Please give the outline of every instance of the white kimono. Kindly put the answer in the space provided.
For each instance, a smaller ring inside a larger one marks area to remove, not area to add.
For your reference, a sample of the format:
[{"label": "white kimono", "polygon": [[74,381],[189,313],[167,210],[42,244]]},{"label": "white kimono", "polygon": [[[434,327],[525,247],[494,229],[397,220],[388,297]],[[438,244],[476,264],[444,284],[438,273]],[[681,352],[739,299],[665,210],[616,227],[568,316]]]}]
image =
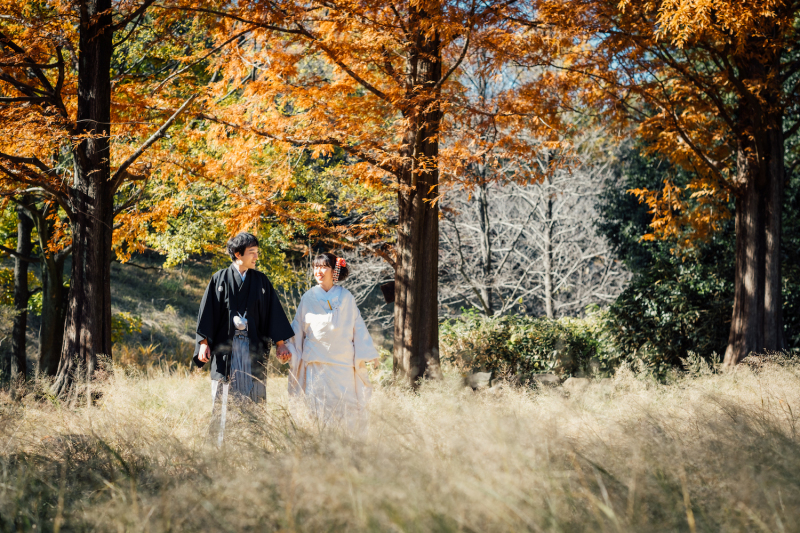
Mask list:
[{"label": "white kimono", "polygon": [[317,285],[302,296],[292,326],[295,336],[286,343],[292,355],[289,379],[289,396],[304,398],[312,413],[325,424],[341,424],[351,432],[362,433],[366,430],[366,406],[372,393],[372,388],[365,363],[379,356],[352,294],[345,288],[335,285],[327,292]]}]

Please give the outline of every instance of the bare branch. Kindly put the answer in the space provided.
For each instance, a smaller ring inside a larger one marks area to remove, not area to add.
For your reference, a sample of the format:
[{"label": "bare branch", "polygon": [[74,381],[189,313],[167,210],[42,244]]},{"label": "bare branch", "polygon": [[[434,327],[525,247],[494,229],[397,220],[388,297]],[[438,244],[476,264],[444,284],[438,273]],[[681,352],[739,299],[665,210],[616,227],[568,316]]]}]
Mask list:
[{"label": "bare branch", "polygon": [[[32,64],[36,63],[21,46],[18,45],[0,30],[0,42],[10,48],[15,52],[24,56],[24,60],[28,63]],[[43,86],[52,92],[53,88],[49,81],[40,68],[34,67],[31,70]]]},{"label": "bare branch", "polygon": [[135,10],[126,16],[112,26],[114,32],[123,28],[129,23],[138,17],[144,14],[146,11],[157,0],[144,0],[142,4]]},{"label": "bare branch", "polygon": [[121,184],[127,170],[151,145],[164,136],[166,132],[182,112],[190,105],[197,95],[195,94],[185,101],[179,109],[141,146],[123,162],[111,178],[112,184],[112,190],[116,191]]},{"label": "bare branch", "polygon": [[0,173],[4,174],[11,180],[18,183],[29,185],[34,185],[36,189],[29,189],[25,192],[41,192],[48,196],[53,198],[71,219],[73,214],[67,197],[50,183],[46,177],[38,174],[29,168],[25,168],[20,172],[15,172],[4,165],[0,165]]},{"label": "bare branch", "polygon": [[[472,24],[470,24],[470,28],[465,39],[465,42],[460,54],[456,61],[447,72],[436,84],[434,88],[435,91],[441,88],[442,86],[462,63],[470,46],[471,36],[473,29]],[[473,6],[473,13],[474,11],[474,4]],[[473,15],[472,11],[470,15]]]},{"label": "bare branch", "polygon": [[0,251],[4,252],[17,258],[23,261],[30,263],[35,263],[40,261],[40,258],[36,257],[26,256],[28,255],[21,254],[12,249],[2,245],[0,245]]},{"label": "bare branch", "polygon": [[55,63],[47,64],[42,64],[23,62],[12,63],[0,62],[0,67],[15,68],[27,68],[48,69],[57,68],[59,64]]},{"label": "bare branch", "polygon": [[9,155],[4,153],[0,152],[0,159],[8,161],[15,164],[25,164],[34,166],[46,174],[52,173],[52,169],[43,163],[42,161],[35,157],[22,157]]},{"label": "bare branch", "polygon": [[178,76],[209,57],[227,45],[245,35],[254,29],[250,28],[235,35],[218,46],[209,51],[207,54],[170,75],[157,86],[152,92],[154,94],[160,90],[166,83]]},{"label": "bare branch", "polygon": [[295,24],[304,36],[315,43],[330,59],[353,79],[360,84],[366,89],[385,101],[390,101],[387,95],[371,84],[359,75],[341,60],[335,52],[318,38],[305,28],[297,21]]},{"label": "bare branch", "polygon": [[50,100],[50,97],[0,97],[0,104],[6,104],[27,102],[34,103],[42,103]]}]

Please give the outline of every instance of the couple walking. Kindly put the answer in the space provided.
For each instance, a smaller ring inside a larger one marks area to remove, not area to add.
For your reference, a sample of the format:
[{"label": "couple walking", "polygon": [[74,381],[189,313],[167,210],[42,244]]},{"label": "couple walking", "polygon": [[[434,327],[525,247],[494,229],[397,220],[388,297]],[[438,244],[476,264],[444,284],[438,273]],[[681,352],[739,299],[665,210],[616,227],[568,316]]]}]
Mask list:
[{"label": "couple walking", "polygon": [[352,294],[336,283],[346,280],[349,270],[344,260],[329,253],[316,255],[313,262],[314,275],[317,285],[303,295],[291,326],[267,276],[255,269],[258,256],[258,240],[250,233],[240,233],[228,241],[227,250],[232,260],[232,266],[214,273],[201,302],[197,325],[194,361],[200,368],[210,361],[212,406],[221,395],[221,424],[219,437],[221,442],[229,390],[234,396],[259,401],[266,400],[266,364],[271,342],[275,341],[277,358],[283,363],[290,362],[289,383],[290,396],[303,399],[313,414],[324,423],[342,424],[351,431],[362,433],[366,428],[366,406],[372,390],[365,363],[378,361],[378,355]]}]

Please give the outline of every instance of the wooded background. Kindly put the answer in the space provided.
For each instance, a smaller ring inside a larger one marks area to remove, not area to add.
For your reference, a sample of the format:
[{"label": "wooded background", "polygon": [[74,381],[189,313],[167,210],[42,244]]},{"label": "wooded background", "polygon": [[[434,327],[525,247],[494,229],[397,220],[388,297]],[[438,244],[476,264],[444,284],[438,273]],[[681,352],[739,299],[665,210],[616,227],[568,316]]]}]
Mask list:
[{"label": "wooded background", "polygon": [[[74,381],[93,374],[99,354],[115,357],[118,336],[136,329],[141,317],[114,304],[115,262],[170,269],[201,259],[210,269],[228,236],[244,229],[258,234],[263,249],[261,266],[286,295],[287,312],[308,284],[308,254],[329,249],[347,258],[355,274],[351,284],[367,320],[392,349],[394,376],[411,384],[441,375],[439,325],[473,308],[488,322],[541,316],[555,324],[566,316],[590,321],[576,327],[593,338],[594,359],[613,362],[633,358],[659,369],[680,365],[690,352],[734,366],[748,354],[797,348],[800,341],[797,202],[797,144],[800,61],[797,50],[798,2],[665,0],[646,3],[621,1],[289,1],[0,1],[0,184],[3,250],[13,262],[3,273],[5,316],[3,375],[16,380],[37,371],[54,377],[54,393],[68,394]],[[395,281],[395,304],[380,304],[378,285]]]}]

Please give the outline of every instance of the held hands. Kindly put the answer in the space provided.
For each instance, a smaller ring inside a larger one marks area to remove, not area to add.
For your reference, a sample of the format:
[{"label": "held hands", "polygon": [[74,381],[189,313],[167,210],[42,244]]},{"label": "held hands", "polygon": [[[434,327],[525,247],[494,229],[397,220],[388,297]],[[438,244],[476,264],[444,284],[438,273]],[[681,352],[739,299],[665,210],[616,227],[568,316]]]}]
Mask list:
[{"label": "held hands", "polygon": [[[288,362],[291,358],[291,354],[283,341],[279,341],[276,345],[277,358],[283,363]],[[200,342],[200,347],[198,355],[198,360],[203,363],[207,363],[210,359],[210,352],[207,341],[204,340]]]},{"label": "held hands", "polygon": [[200,343],[200,347],[198,355],[198,360],[203,363],[207,363],[210,358],[210,351],[206,340],[202,340]]},{"label": "held hands", "polygon": [[289,350],[284,341],[277,341],[276,344],[276,356],[281,363],[284,364],[288,362],[291,358],[291,354]]}]

